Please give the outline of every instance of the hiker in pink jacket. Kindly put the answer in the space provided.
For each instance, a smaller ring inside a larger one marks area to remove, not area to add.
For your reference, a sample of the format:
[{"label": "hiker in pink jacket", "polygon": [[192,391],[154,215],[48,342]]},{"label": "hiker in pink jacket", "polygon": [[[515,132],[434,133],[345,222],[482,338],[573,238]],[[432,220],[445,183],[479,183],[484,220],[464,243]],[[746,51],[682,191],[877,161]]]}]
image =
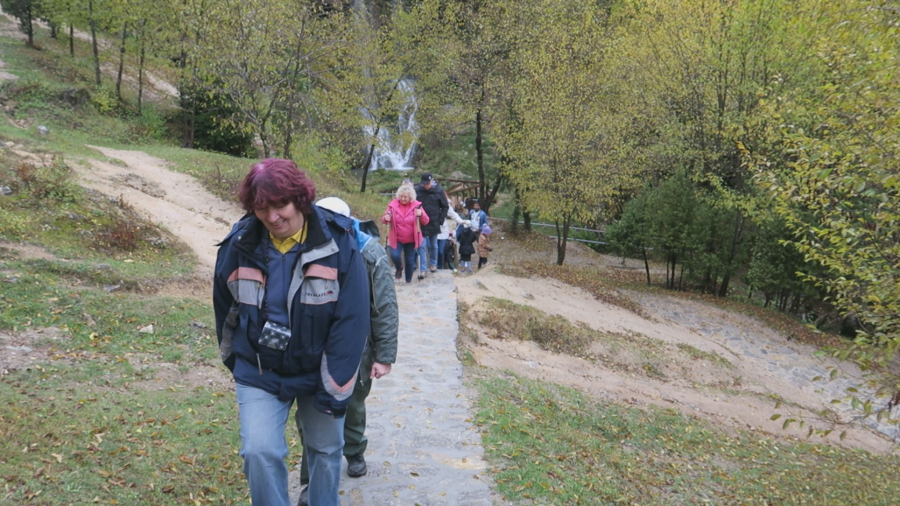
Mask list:
[{"label": "hiker in pink jacket", "polygon": [[[400,280],[403,269],[400,258],[401,250],[405,258],[406,282],[410,284],[415,267],[416,252],[423,240],[421,226],[429,223],[429,217],[422,209],[422,204],[416,198],[416,193],[413,187],[409,185],[401,185],[396,192],[396,197],[389,204],[382,218],[383,223],[389,224],[388,244],[391,248],[391,257],[396,269],[395,278]],[[422,279],[421,273],[418,279]]]}]

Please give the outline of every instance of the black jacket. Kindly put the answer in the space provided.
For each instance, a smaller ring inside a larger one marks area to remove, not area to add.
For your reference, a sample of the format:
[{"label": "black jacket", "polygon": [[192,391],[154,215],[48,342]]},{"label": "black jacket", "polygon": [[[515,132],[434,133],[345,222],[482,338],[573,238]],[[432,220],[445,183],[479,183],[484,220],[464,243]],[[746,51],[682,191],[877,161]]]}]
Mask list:
[{"label": "black jacket", "polygon": [[429,216],[429,223],[421,227],[423,236],[432,236],[437,235],[440,231],[440,225],[444,223],[449,207],[449,203],[442,187],[435,181],[430,189],[426,189],[420,184],[415,185],[414,189],[416,193],[417,200],[421,202],[424,212]]},{"label": "black jacket", "polygon": [[475,249],[473,245],[476,238],[475,234],[471,229],[466,226],[461,226],[458,231],[459,255],[471,255],[475,253]]}]

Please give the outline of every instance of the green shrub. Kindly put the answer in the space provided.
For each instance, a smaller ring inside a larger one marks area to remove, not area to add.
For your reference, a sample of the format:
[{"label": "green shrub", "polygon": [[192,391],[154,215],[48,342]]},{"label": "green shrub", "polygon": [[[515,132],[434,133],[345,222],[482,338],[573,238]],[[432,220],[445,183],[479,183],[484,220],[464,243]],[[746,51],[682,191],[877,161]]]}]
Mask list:
[{"label": "green shrub", "polygon": [[139,116],[136,116],[135,121],[130,123],[131,137],[135,140],[162,140],[166,139],[169,133],[165,118],[152,108],[144,108]]},{"label": "green shrub", "polygon": [[115,90],[107,86],[102,86],[91,93],[90,101],[100,114],[107,114],[117,109],[119,104],[118,100],[115,95]]},{"label": "green shrub", "polygon": [[48,84],[44,82],[32,79],[25,79],[12,82],[6,87],[6,96],[14,103],[16,111],[25,111],[35,109],[47,109],[49,105],[55,102],[57,98],[56,91]]},{"label": "green shrub", "polygon": [[57,203],[73,203],[78,200],[83,191],[79,185],[73,182],[74,178],[71,170],[61,158],[55,158],[53,163],[48,166],[37,167],[27,164],[20,165],[17,170],[19,176],[31,198],[37,200],[47,200]]},{"label": "green shrub", "polygon": [[13,240],[25,238],[27,231],[27,220],[13,212],[6,209],[0,204],[0,238],[7,240]]}]

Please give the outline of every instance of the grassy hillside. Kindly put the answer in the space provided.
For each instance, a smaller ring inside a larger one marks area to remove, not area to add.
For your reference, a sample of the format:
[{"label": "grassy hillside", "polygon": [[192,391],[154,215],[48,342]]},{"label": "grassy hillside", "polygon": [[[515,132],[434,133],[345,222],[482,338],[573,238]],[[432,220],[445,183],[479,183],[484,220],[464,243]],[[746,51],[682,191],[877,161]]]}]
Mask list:
[{"label": "grassy hillside", "polygon": [[[69,58],[65,41],[54,42],[40,31],[41,50],[26,47],[18,37],[0,37],[0,56],[6,71],[20,77],[0,84],[0,97],[4,110],[0,126],[0,185],[6,189],[0,200],[0,341],[7,353],[0,361],[0,470],[6,485],[0,504],[247,504],[246,484],[241,468],[235,399],[226,394],[228,379],[217,358],[211,306],[207,296],[210,280],[196,277],[194,256],[174,236],[141,218],[127,203],[88,190],[76,184],[73,167],[91,158],[107,160],[88,144],[143,151],[168,161],[171,169],[192,175],[221,198],[234,199],[233,189],[255,160],[178,148],[178,132],[171,129],[174,99],[156,93],[137,116],[135,82],[126,82],[123,103],[115,103],[108,74],[102,87],[93,86],[90,64],[85,58]],[[319,196],[336,195],[346,198],[362,216],[378,216],[387,202],[375,194],[356,198],[357,183],[350,175],[309,165]],[[86,44],[77,40],[76,54],[88,55]]]}]

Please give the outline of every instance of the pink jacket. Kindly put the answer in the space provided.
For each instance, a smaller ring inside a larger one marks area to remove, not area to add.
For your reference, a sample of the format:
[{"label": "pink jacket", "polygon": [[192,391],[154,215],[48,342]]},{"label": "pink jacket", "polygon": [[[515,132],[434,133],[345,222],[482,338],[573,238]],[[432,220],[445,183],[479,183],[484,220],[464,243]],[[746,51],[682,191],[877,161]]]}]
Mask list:
[{"label": "pink jacket", "polygon": [[409,243],[414,242],[416,249],[421,245],[423,238],[420,228],[421,226],[429,223],[429,217],[423,210],[422,215],[418,218],[419,222],[419,227],[416,226],[416,222],[415,209],[421,207],[422,203],[416,200],[406,205],[401,204],[395,197],[389,204],[382,218],[382,223],[389,223],[384,219],[389,213],[391,216],[390,227],[388,237],[388,244],[393,248],[397,248],[398,243]]}]

